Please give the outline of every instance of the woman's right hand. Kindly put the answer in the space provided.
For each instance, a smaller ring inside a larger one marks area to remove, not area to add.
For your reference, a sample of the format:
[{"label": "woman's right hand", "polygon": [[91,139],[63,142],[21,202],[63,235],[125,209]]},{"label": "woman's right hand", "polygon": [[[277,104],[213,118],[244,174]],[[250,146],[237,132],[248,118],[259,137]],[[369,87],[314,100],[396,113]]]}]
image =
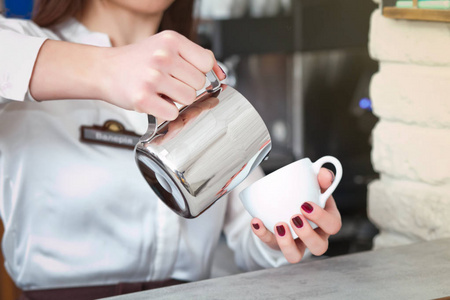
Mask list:
[{"label": "woman's right hand", "polygon": [[109,74],[104,82],[104,100],[123,108],[151,114],[158,118],[166,120],[174,120],[178,115],[178,110],[174,102],[184,105],[190,105],[196,98],[196,91],[204,87],[206,80],[205,73],[213,69],[221,80],[225,78],[223,71],[219,68],[212,52],[192,42],[185,37],[173,31],[164,31],[150,37],[139,43],[126,46],[109,49],[107,56],[105,56]]},{"label": "woman's right hand", "polygon": [[104,48],[58,41],[47,40],[43,45],[36,61],[30,84],[30,91],[33,97],[39,101],[62,99],[100,99],[125,109],[146,113],[163,120],[174,120],[178,115],[178,110],[174,102],[184,105],[191,104],[196,98],[196,91],[203,88],[206,80],[205,74],[212,69],[222,81],[226,76],[218,65],[212,52],[194,43],[185,37],[173,31],[163,31],[135,44],[112,48]]}]

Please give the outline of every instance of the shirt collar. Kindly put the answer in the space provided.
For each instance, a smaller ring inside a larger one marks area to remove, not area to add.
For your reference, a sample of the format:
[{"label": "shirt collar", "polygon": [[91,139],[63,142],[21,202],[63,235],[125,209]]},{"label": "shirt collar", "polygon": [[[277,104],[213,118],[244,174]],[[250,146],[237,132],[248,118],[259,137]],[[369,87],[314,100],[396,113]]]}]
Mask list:
[{"label": "shirt collar", "polygon": [[78,21],[74,18],[71,18],[66,21],[57,25],[52,28],[61,38],[61,39],[66,41],[97,46],[104,47],[111,47],[112,45],[110,39],[108,35],[104,33],[91,31]]}]

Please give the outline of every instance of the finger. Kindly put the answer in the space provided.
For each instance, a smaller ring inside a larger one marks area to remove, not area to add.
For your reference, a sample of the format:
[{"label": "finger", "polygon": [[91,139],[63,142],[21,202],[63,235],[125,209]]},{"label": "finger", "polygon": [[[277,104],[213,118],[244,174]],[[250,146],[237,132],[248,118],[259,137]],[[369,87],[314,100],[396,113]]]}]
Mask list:
[{"label": "finger", "polygon": [[[312,202],[305,202],[301,207],[301,212],[305,218],[312,221],[326,233],[332,235],[337,233],[340,229],[342,225],[340,215],[335,205],[334,199],[331,196],[328,202],[327,200],[326,208],[324,209]],[[330,204],[327,203],[330,202]]]},{"label": "finger", "polygon": [[[210,71],[213,70],[216,75],[220,81],[226,79],[227,75],[223,70],[218,64],[212,51],[200,47],[201,51],[197,50],[197,51],[188,52],[185,48],[180,52],[180,56],[190,63],[203,73],[205,74]],[[202,58],[205,61],[201,61]],[[203,53],[200,52],[203,51]]]},{"label": "finger", "polygon": [[178,109],[173,102],[166,99],[162,96],[158,95],[154,95],[147,98],[143,98],[138,101],[135,109],[137,112],[141,112],[153,115],[159,120],[175,120],[179,113]]},{"label": "finger", "polygon": [[305,246],[310,250],[313,255],[319,256],[323,254],[327,251],[328,247],[328,239],[329,235],[322,230],[314,230],[311,226],[306,218],[300,214],[293,216],[291,220],[291,225],[294,231]]},{"label": "finger", "polygon": [[226,79],[227,76],[223,69],[219,66],[216,60],[214,60],[214,65],[213,70],[215,74],[216,74],[220,81]]},{"label": "finger", "polygon": [[318,177],[319,185],[322,191],[322,194],[333,182],[335,177],[334,173],[330,170],[325,168],[321,168],[319,172]]},{"label": "finger", "polygon": [[214,55],[211,51],[204,48],[198,45],[186,38],[187,37],[181,36],[181,44],[178,51],[180,56],[188,62],[190,63],[198,69],[205,74],[211,70],[212,70],[216,63]]},{"label": "finger", "polygon": [[251,223],[253,233],[263,242],[273,249],[278,250],[280,250],[279,249],[276,238],[273,233],[268,230],[267,229],[262,222],[262,221],[257,218],[254,218]]},{"label": "finger", "polygon": [[341,216],[336,204],[336,203],[333,197],[331,195],[330,197],[326,203],[324,209],[326,211],[331,214],[335,215],[337,218],[341,219]]},{"label": "finger", "polygon": [[158,87],[158,93],[167,96],[171,100],[180,104],[184,105],[188,105],[194,102],[196,98],[196,90],[190,86],[180,81],[179,80],[168,75],[166,75],[161,81]]},{"label": "finger", "polygon": [[286,223],[277,223],[275,226],[276,237],[279,247],[287,261],[291,263],[296,263],[300,262],[303,256],[304,252],[302,253],[298,247],[291,234],[289,227]]},{"label": "finger", "polygon": [[194,43],[188,39],[183,36],[182,41],[183,45],[179,49],[179,55],[188,62],[194,66],[203,73],[205,74],[210,71],[213,70],[219,79],[220,80],[224,80],[226,77],[226,75],[222,68],[219,66],[212,51],[204,48]]},{"label": "finger", "polygon": [[206,78],[205,74],[198,69],[187,61],[179,57],[173,65],[174,66],[169,72],[170,75],[191,87],[195,90],[200,90],[204,88],[206,82]]},{"label": "finger", "polygon": [[[194,66],[204,74],[212,70],[216,75],[220,81],[226,79],[227,75],[223,70],[218,64],[212,51],[199,47],[204,53],[193,51],[189,52],[185,49],[180,52],[180,56],[190,63]],[[203,59],[205,61],[200,61]]]}]

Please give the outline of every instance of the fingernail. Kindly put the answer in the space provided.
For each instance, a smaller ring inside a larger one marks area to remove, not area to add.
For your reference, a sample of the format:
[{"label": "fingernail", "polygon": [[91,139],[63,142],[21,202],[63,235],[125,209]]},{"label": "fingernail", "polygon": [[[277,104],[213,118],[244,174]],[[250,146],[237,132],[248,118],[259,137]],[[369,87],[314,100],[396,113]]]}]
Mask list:
[{"label": "fingernail", "polygon": [[226,79],[227,75],[226,74],[220,65],[218,65],[220,69],[225,77]]},{"label": "fingernail", "polygon": [[327,170],[331,173],[332,178],[331,181],[333,183],[335,179],[335,175],[331,170]]},{"label": "fingernail", "polygon": [[306,202],[300,207],[305,211],[305,212],[310,213],[314,210],[313,209],[312,205]]},{"label": "fingernail", "polygon": [[303,226],[303,222],[299,216],[297,216],[292,219],[294,225],[298,228],[304,227]]},{"label": "fingernail", "polygon": [[258,223],[254,223],[251,225],[255,228],[254,229],[258,230],[260,227]]},{"label": "fingernail", "polygon": [[278,235],[280,236],[284,236],[286,232],[285,233],[285,229],[284,226],[280,225],[276,227]]}]

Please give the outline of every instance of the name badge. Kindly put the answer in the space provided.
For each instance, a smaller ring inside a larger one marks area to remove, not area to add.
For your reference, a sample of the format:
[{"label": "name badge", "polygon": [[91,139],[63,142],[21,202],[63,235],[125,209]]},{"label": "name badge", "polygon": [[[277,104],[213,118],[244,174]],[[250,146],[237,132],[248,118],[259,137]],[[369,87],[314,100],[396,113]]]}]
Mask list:
[{"label": "name badge", "polygon": [[130,149],[134,149],[135,145],[138,143],[140,136],[133,132],[125,130],[124,126],[120,122],[112,120],[108,120],[101,126],[95,125],[90,127],[88,126],[80,126],[81,134],[80,138],[82,142],[92,143],[105,145],[109,146],[125,148]]}]

